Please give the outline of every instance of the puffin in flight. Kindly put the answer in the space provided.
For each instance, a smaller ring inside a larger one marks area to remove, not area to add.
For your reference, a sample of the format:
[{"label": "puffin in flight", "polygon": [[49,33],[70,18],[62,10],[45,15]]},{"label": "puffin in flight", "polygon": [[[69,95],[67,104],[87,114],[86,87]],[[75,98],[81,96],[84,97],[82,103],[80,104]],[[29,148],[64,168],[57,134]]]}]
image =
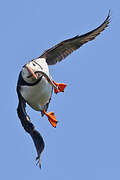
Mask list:
[{"label": "puffin in flight", "polygon": [[105,20],[100,26],[93,30],[87,33],[82,35],[78,35],[70,39],[65,40],[56,45],[49,49],[48,49],[39,57],[30,61],[23,66],[20,72],[17,85],[17,89],[18,99],[19,101],[17,109],[17,113],[22,125],[26,132],[30,134],[33,140],[37,153],[37,158],[36,156],[37,163],[41,168],[40,157],[40,156],[45,146],[44,141],[41,135],[35,128],[26,112],[26,103],[30,105],[34,110],[39,111],[40,111],[42,116],[45,115],[48,119],[50,123],[53,127],[56,127],[57,123],[57,121],[54,113],[52,112],[48,112],[47,114],[47,111],[53,91],[57,94],[57,93],[64,92],[64,90],[66,86],[66,84],[62,83],[56,83],[52,78],[49,72],[49,65],[53,65],[60,61],[64,59],[70,54],[74,51],[81,47],[84,44],[91,40],[92,40],[102,32],[108,25],[110,21],[110,10]]}]

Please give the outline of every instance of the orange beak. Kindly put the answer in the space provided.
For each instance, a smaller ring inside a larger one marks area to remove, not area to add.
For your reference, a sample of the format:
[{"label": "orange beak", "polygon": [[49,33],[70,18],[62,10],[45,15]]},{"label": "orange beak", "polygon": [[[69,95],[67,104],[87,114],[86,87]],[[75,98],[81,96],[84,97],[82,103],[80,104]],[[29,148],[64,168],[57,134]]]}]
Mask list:
[{"label": "orange beak", "polygon": [[35,79],[38,79],[36,75],[31,68],[27,65],[26,66],[27,70],[32,74]]}]

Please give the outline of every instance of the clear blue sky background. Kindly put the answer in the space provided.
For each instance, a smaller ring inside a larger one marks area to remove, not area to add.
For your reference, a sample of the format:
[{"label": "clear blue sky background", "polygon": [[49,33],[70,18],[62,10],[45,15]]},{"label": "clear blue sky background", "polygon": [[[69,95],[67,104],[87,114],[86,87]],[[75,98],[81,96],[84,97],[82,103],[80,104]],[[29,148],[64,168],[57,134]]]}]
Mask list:
[{"label": "clear blue sky background", "polygon": [[[120,180],[120,54],[120,47],[119,43],[120,39],[120,0],[102,0],[98,1],[94,0],[86,0],[82,1],[78,0],[59,0],[44,1],[36,0],[5,0],[0,2],[0,77],[1,81],[0,90],[0,117],[0,179],[5,180],[9,179],[26,180],[40,179],[45,180],[68,180],[80,179],[83,180]],[[85,33],[95,28],[104,21],[109,9],[111,9],[111,22],[109,27],[98,37],[93,41],[88,43],[75,52],[62,62],[50,68],[53,77],[55,81],[66,83],[68,85],[64,94],[53,95],[51,103],[49,107],[49,111],[54,111],[59,122],[56,129],[52,128],[46,117],[41,118],[40,113],[33,110],[27,106],[27,111],[36,127],[41,133],[45,141],[46,146],[41,158],[42,167],[41,171],[35,164],[36,151],[31,138],[23,129],[17,115],[16,110],[18,102],[16,91],[16,87],[18,76],[22,66],[29,60],[39,56],[45,49],[49,48],[63,40],[72,37],[76,35]]]}]

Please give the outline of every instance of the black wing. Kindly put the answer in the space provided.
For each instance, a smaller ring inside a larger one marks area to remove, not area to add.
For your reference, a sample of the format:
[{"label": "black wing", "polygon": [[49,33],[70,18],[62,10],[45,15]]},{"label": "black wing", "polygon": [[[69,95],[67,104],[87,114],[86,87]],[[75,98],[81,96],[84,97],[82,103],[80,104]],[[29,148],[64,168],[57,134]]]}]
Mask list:
[{"label": "black wing", "polygon": [[53,65],[65,58],[69,55],[74,51],[81,47],[84,44],[91,40],[92,40],[102,32],[108,25],[110,21],[110,10],[107,17],[105,20],[100,26],[93,30],[87,33],[80,36],[76,36],[73,38],[66,40],[65,40],[51,48],[45,51],[40,57],[41,58],[46,58],[46,60],[48,64],[49,65]]},{"label": "black wing", "polygon": [[36,160],[38,160],[38,162],[37,162],[41,168],[40,160],[40,156],[43,150],[44,150],[44,145],[45,147],[44,141],[42,137],[38,131],[36,130],[35,130],[34,126],[31,122],[29,117],[26,112],[25,107],[26,109],[26,103],[22,96],[21,96],[18,85],[17,87],[17,91],[19,100],[19,102],[17,110],[18,116],[20,119],[22,125],[26,132],[30,134],[32,138],[36,148],[38,156],[37,156]]}]

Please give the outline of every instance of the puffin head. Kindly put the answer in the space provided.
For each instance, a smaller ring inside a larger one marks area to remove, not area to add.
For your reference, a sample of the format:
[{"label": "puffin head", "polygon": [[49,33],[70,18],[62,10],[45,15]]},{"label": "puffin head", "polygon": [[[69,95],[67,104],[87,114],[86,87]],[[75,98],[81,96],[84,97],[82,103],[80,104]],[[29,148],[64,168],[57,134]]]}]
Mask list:
[{"label": "puffin head", "polygon": [[38,64],[33,61],[31,61],[29,62],[23,66],[22,71],[22,76],[25,82],[26,81],[28,83],[34,83],[43,75],[38,71],[41,71],[41,66],[40,68],[39,64]]}]

